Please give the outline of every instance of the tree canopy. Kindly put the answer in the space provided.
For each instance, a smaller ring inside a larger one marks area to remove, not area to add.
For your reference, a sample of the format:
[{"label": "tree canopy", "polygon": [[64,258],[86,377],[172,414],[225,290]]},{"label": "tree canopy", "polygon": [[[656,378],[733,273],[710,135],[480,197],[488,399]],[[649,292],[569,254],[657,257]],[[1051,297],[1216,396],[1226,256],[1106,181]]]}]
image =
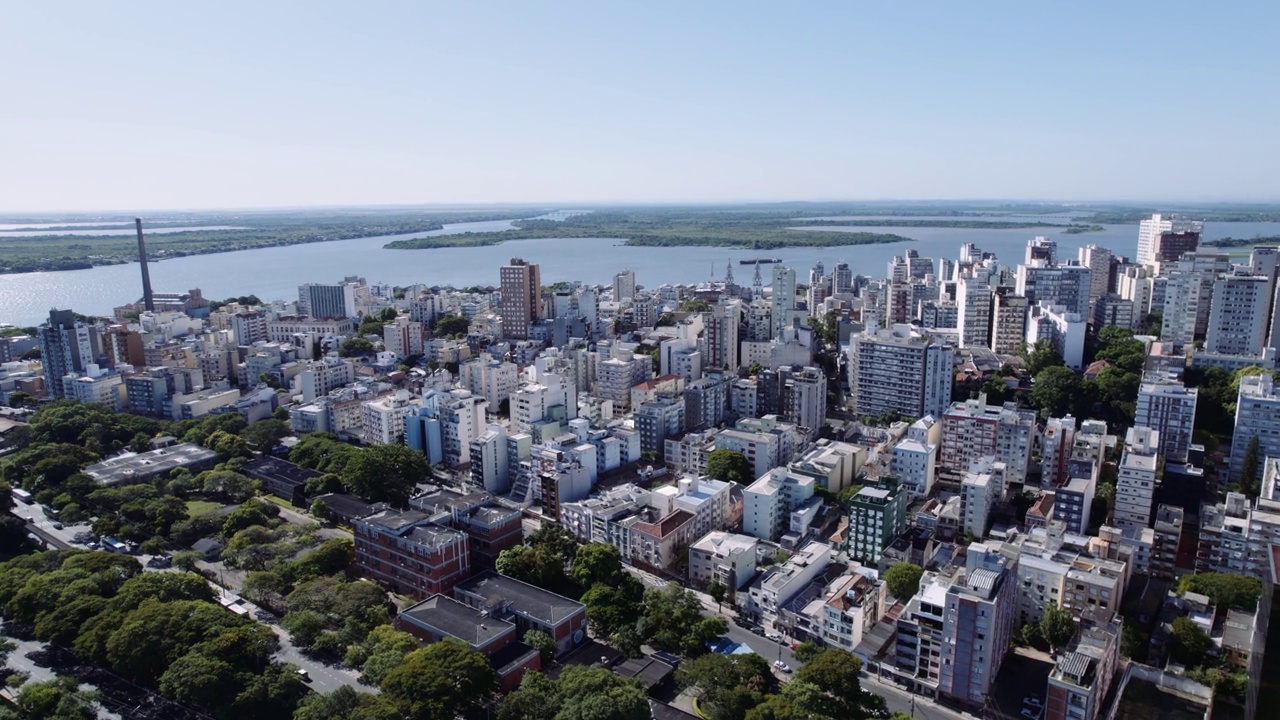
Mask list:
[{"label": "tree canopy", "polygon": [[723,448],[712,451],[707,458],[707,475],[717,480],[730,481],[747,484],[753,481],[751,465],[742,453],[728,449]]},{"label": "tree canopy", "polygon": [[1262,592],[1262,581],[1255,578],[1230,573],[1206,572],[1183,576],[1176,587],[1179,595],[1191,592],[1207,595],[1218,609],[1233,608],[1252,612],[1256,607]]},{"label": "tree canopy", "polygon": [[895,597],[902,599],[910,598],[918,592],[920,579],[923,574],[923,568],[911,563],[901,562],[893,565],[886,572],[884,578],[888,591]]}]

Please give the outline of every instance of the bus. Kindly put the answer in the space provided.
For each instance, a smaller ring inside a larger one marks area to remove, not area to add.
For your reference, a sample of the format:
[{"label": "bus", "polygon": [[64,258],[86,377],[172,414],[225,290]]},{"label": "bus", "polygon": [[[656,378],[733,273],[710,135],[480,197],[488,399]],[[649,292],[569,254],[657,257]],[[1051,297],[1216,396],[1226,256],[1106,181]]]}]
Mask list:
[{"label": "bus", "polygon": [[31,504],[33,501],[33,497],[31,493],[21,488],[16,487],[12,489],[12,496],[17,500],[25,504]]}]

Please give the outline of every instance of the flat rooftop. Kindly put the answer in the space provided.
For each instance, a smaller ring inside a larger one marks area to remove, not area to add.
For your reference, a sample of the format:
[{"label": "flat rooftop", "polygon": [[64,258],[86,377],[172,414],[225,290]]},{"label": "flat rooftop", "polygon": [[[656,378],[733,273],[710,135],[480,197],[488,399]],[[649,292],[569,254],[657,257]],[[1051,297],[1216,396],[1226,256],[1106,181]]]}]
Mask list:
[{"label": "flat rooftop", "polygon": [[562,622],[585,608],[581,603],[526,583],[489,571],[456,585],[454,591],[482,598],[486,606],[504,606],[512,611],[531,617],[552,625]]},{"label": "flat rooftop", "polygon": [[468,643],[475,647],[481,647],[509,632],[514,631],[515,626],[510,622],[490,615],[451,598],[437,594],[402,611],[399,616],[401,621],[415,625],[436,633],[450,636]]},{"label": "flat rooftop", "polygon": [[105,485],[115,485],[136,482],[158,475],[167,473],[173,469],[215,460],[217,455],[214,451],[192,443],[182,443],[171,447],[134,454],[128,454],[111,458],[85,468],[84,472]]},{"label": "flat rooftop", "polygon": [[242,466],[241,471],[248,476],[266,481],[274,481],[293,486],[305,484],[306,480],[322,475],[317,471],[303,467],[276,457],[265,455],[247,462]]}]

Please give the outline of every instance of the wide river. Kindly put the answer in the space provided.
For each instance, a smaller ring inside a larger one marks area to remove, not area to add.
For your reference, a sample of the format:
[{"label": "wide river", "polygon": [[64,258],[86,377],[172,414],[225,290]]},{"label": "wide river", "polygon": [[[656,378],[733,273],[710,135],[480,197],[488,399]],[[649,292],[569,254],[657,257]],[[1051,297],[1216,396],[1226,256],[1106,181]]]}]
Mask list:
[{"label": "wide river", "polygon": [[[1074,258],[1079,247],[1095,243],[1132,258],[1136,247],[1137,225],[1109,225],[1103,231],[1078,234],[1053,233],[1049,228],[996,229],[992,230],[940,228],[858,227],[860,231],[891,233],[913,238],[914,242],[822,248],[792,248],[762,251],[717,247],[626,247],[617,239],[530,239],[483,247],[390,251],[382,246],[398,238],[510,229],[508,220],[448,225],[440,231],[247,250],[169,259],[151,264],[152,282],[157,291],[180,291],[201,287],[206,297],[217,299],[252,294],[265,300],[297,298],[297,286],[307,282],[335,282],[350,274],[364,277],[371,283],[469,286],[498,284],[498,268],[516,256],[540,264],[544,284],[568,279],[606,285],[620,268],[635,270],[638,284],[653,287],[666,283],[692,283],[724,276],[726,263],[731,263],[736,283],[750,285],[754,267],[737,263],[742,257],[775,256],[797,270],[798,281],[806,281],[809,268],[821,260],[829,272],[836,261],[848,261],[856,273],[882,278],[892,257],[912,248],[929,258],[957,258],[961,244],[971,242],[1011,266],[1021,261],[1027,240],[1040,233],[1058,240],[1060,256]],[[136,263],[70,271],[0,275],[0,322],[23,326],[36,325],[47,319],[49,308],[69,308],[84,314],[108,315],[115,306],[138,300],[142,289]],[[1280,235],[1280,223],[1206,223],[1205,239]],[[761,266],[765,284],[770,282],[769,266]]]}]

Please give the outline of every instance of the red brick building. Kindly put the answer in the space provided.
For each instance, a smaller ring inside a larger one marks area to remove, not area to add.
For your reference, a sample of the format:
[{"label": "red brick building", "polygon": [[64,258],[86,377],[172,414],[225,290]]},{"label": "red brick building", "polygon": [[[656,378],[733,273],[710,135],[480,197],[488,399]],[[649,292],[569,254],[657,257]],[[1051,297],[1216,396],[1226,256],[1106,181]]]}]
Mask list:
[{"label": "red brick building", "polygon": [[504,619],[514,624],[520,637],[534,628],[547,633],[556,641],[559,653],[563,653],[585,640],[587,624],[586,607],[581,603],[526,583],[489,571],[454,586],[454,597],[472,608],[483,611],[491,617]]},{"label": "red brick building", "polygon": [[433,524],[429,514],[416,510],[400,510],[388,509],[354,520],[355,560],[357,571],[363,576],[394,592],[421,598],[450,590],[454,585],[471,575],[471,562],[468,537],[464,532]]},{"label": "red brick building", "polygon": [[475,650],[486,655],[498,676],[501,692],[509,692],[517,688],[527,670],[541,670],[541,660],[539,652],[520,641],[516,624],[443,595],[433,596],[402,611],[396,620],[396,627],[430,644],[449,637],[465,642]]}]

